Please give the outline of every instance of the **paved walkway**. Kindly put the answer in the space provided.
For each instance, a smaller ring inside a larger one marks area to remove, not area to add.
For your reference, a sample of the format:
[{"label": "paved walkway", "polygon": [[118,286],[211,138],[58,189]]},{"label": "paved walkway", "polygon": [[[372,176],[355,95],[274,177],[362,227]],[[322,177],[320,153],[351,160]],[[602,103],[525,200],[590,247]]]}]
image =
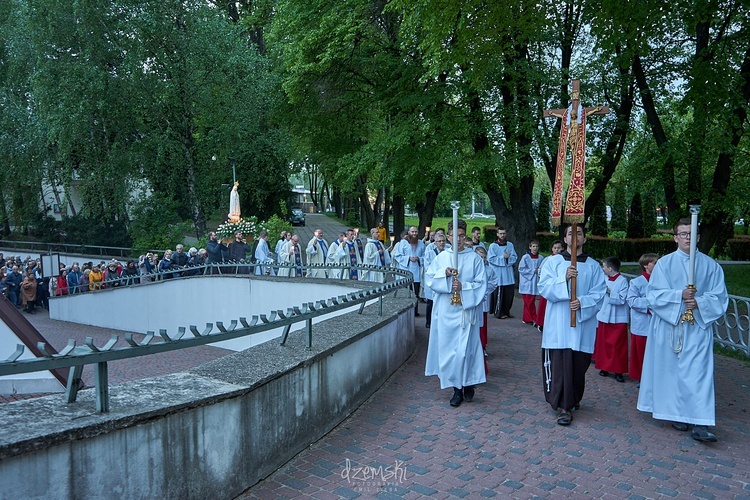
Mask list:
[{"label": "paved walkway", "polygon": [[452,409],[448,403],[452,391],[439,389],[438,379],[423,377],[428,332],[421,317],[417,325],[418,350],[373,397],[331,433],[302,452],[273,475],[246,492],[240,498],[404,498],[499,497],[526,498],[537,497],[652,498],[689,497],[708,498],[750,498],[750,367],[737,360],[716,356],[717,427],[718,443],[704,445],[635,409],[637,390],[632,379],[623,384],[599,376],[594,368],[589,369],[586,394],[572,425],[566,428],[555,424],[555,415],[542,397],[540,334],[520,321],[521,300],[515,299],[514,319],[490,319],[489,382],[477,389],[475,400]]}]

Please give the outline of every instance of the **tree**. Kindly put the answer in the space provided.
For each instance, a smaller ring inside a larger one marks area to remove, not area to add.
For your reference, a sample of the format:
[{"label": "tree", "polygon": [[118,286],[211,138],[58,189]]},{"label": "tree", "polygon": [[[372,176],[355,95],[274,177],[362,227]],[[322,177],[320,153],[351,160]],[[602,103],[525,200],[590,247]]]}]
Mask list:
[{"label": "tree", "polygon": [[588,221],[589,227],[589,232],[593,235],[606,237],[608,234],[607,209],[606,196],[601,196]]},{"label": "tree", "polygon": [[537,230],[545,232],[550,230],[550,216],[551,214],[550,209],[551,201],[550,196],[546,189],[541,189],[537,207],[536,218]]},{"label": "tree", "polygon": [[643,215],[642,200],[640,192],[636,192],[631,200],[630,211],[627,224],[627,238],[644,238]]},{"label": "tree", "polygon": [[620,181],[615,185],[614,194],[614,200],[611,206],[611,210],[612,214],[611,219],[611,227],[612,231],[621,231],[625,232],[627,228],[627,206],[626,191],[624,181]]}]

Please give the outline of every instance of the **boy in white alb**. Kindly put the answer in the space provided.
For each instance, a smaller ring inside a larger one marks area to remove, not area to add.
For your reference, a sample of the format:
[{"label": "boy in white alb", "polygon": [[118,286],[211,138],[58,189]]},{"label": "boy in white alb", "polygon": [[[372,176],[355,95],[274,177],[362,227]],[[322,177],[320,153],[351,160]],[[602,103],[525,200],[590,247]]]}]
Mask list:
[{"label": "boy in white alb", "polygon": [[523,323],[535,325],[536,315],[536,298],[539,294],[538,289],[539,273],[539,269],[543,261],[543,257],[539,255],[539,244],[537,240],[531,240],[529,244],[529,249],[527,253],[523,255],[519,263],[519,293],[521,294],[524,305],[522,317]]},{"label": "boy in white alb", "polygon": [[630,361],[628,374],[630,378],[637,381],[637,387],[640,387],[640,382],[644,356],[647,342],[650,317],[650,312],[646,295],[646,291],[652,271],[659,257],[656,253],[647,253],[642,255],[639,261],[642,271],[642,275],[631,280],[628,288],[627,301],[631,314],[630,330],[631,334]]}]

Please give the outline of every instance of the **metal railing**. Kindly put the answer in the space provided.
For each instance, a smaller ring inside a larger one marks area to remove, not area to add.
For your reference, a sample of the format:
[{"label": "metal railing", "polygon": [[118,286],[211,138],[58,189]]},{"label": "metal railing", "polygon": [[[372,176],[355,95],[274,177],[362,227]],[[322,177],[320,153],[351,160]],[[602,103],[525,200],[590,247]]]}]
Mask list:
[{"label": "metal railing", "polygon": [[120,247],[98,246],[89,245],[22,241],[0,240],[0,247],[9,249],[23,253],[27,252],[43,254],[63,253],[107,257],[116,257],[129,259],[137,253],[133,248]]},{"label": "metal railing", "polygon": [[[85,365],[95,365],[96,409],[100,412],[109,412],[108,362],[214,343],[260,333],[280,327],[284,327],[280,344],[284,345],[293,325],[302,322],[306,323],[307,349],[312,347],[312,326],[314,318],[358,305],[360,315],[368,301],[378,299],[378,314],[383,315],[382,300],[384,296],[410,286],[414,279],[409,271],[374,266],[315,265],[301,267],[304,269],[347,270],[352,268],[380,273],[389,278],[385,283],[372,282],[372,286],[343,295],[313,302],[307,302],[285,310],[273,310],[266,314],[253,315],[249,321],[243,317],[233,320],[227,325],[220,321],[209,323],[201,330],[196,326],[179,327],[175,333],[163,329],[159,330],[158,336],[150,330],[140,342],[134,339],[132,333],[126,333],[124,339],[130,345],[122,347],[114,347],[120,337],[114,334],[104,346],[96,346],[92,338],[87,336],[84,346],[77,346],[73,339],[57,354],[50,354],[45,343],[36,345],[44,356],[39,358],[18,360],[25,350],[24,344],[18,344],[15,352],[6,360],[0,363],[0,376],[51,370],[62,368],[70,368],[66,389],[67,403],[75,402],[78,390],[83,386],[81,376]],[[227,275],[227,268],[238,268],[241,264],[222,263],[200,266],[199,276]],[[275,270],[294,267],[287,265],[266,264]],[[167,273],[152,273],[155,278]],[[246,264],[254,268],[256,264]],[[288,278],[294,280],[307,278]]]},{"label": "metal railing", "polygon": [[[713,323],[713,329],[714,343],[731,350],[741,352],[750,358],[750,298],[732,295],[729,295],[729,305],[723,316]],[[629,280],[638,276],[624,273],[622,274]]]}]

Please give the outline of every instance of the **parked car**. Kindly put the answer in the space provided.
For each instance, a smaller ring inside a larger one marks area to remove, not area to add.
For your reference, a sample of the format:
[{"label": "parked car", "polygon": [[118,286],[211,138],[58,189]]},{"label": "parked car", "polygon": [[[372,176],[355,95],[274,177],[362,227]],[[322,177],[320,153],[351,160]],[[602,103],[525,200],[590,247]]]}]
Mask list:
[{"label": "parked car", "polygon": [[476,213],[476,212],[467,216],[468,219],[488,218],[490,218],[493,216],[480,213]]},{"label": "parked car", "polygon": [[305,214],[301,209],[295,208],[291,210],[291,214],[288,220],[294,226],[300,226],[305,227]]}]

